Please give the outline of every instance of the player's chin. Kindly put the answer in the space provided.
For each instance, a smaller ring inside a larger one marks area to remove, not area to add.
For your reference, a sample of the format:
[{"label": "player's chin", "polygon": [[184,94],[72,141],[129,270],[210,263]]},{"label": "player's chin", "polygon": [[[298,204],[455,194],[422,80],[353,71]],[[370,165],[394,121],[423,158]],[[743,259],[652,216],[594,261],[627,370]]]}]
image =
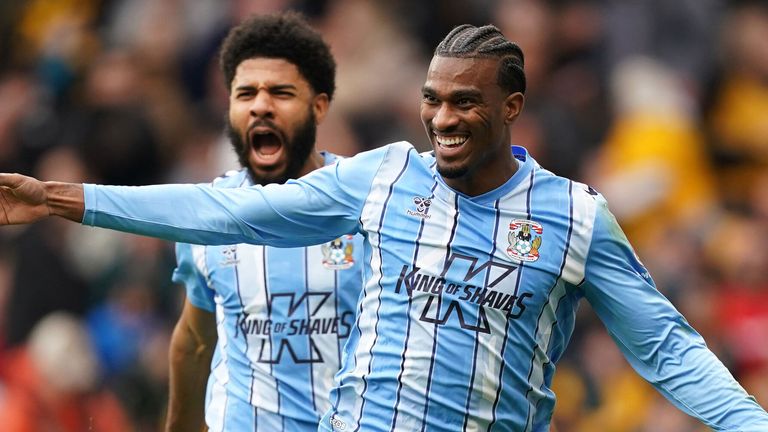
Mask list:
[{"label": "player's chin", "polygon": [[273,163],[263,163],[262,161],[254,160],[252,157],[249,161],[251,170],[255,175],[257,180],[262,184],[275,183],[281,183],[286,180],[287,164],[279,162]]},{"label": "player's chin", "polygon": [[449,179],[453,179],[463,177],[467,173],[468,169],[465,164],[451,163],[437,161],[437,170],[440,175],[444,178]]}]

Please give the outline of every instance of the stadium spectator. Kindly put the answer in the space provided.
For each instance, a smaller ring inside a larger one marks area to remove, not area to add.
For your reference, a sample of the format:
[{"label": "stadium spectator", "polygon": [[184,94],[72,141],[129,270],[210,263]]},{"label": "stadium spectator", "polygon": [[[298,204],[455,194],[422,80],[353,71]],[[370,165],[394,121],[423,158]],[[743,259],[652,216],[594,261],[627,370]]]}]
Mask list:
[{"label": "stadium spectator", "polygon": [[353,335],[345,348],[346,356],[319,429],[330,431],[352,428],[386,431],[405,428],[448,427],[546,430],[550,426],[555,400],[551,387],[554,366],[568,345],[580,299],[587,299],[633,368],[678,408],[714,429],[767,429],[768,413],[743,389],[679,312],[658,290],[599,193],[587,185],[557,176],[541,167],[523,147],[509,147],[512,125],[523,110],[525,86],[523,52],[494,26],[459,25],[437,46],[422,89],[421,118],[434,151],[420,154],[407,142],[396,143],[323,167],[292,183],[232,190],[195,185],[164,185],[139,188],[48,182],[16,174],[0,174],[4,223],[27,223],[54,215],[84,224],[193,243],[223,244],[241,241],[278,246],[299,246],[325,241],[353,232],[364,234],[368,265]]}]

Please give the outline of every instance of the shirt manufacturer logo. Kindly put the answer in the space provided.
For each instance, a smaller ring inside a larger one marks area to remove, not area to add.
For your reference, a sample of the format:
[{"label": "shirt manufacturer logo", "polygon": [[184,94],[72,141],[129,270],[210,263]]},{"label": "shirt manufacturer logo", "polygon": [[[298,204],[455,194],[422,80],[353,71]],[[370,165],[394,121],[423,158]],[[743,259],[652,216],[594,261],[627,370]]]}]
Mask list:
[{"label": "shirt manufacturer logo", "polygon": [[410,209],[406,210],[407,214],[411,216],[422,217],[420,218],[428,219],[432,217],[428,213],[429,209],[432,203],[431,198],[416,196],[413,198],[413,202],[416,206],[416,210],[414,211]]},{"label": "shirt manufacturer logo", "polygon": [[221,251],[223,258],[221,262],[220,260],[220,265],[224,267],[229,266],[235,266],[239,263],[239,259],[237,259],[237,245],[230,245],[228,246],[224,246]]},{"label": "shirt manufacturer logo", "polygon": [[345,430],[346,428],[346,423],[334,414],[329,420],[329,422],[334,429],[339,430]]}]

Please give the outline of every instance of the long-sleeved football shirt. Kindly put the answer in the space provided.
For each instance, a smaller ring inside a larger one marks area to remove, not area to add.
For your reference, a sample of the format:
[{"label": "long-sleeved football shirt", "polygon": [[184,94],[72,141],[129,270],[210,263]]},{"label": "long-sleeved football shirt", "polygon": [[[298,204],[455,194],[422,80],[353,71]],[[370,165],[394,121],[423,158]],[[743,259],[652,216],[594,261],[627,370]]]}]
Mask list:
[{"label": "long-sleeved football shirt", "polygon": [[277,246],[297,246],[327,242],[343,234],[358,232],[364,236],[364,284],[354,325],[342,357],[342,366],[330,396],[331,407],[320,422],[320,431],[547,431],[556,398],[549,386],[556,366],[572,334],[578,300],[586,297],[632,366],[679,408],[717,430],[749,431],[768,430],[768,415],[744,390],[706,346],[702,338],[658,290],[599,193],[583,184],[557,176],[539,166],[523,147],[512,147],[519,169],[499,188],[478,196],[467,196],[448,187],[436,171],[432,153],[419,154],[409,143],[401,142],[357,155],[286,184],[224,190],[201,185],[169,185],[132,188],[85,185],[85,224],[193,243],[253,243]]}]

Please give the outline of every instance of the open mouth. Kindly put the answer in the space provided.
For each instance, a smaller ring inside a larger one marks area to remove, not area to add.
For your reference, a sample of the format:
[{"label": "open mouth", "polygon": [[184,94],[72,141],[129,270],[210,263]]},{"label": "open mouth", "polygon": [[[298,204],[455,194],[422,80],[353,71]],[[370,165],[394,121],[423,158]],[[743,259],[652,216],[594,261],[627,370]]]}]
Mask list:
[{"label": "open mouth", "polygon": [[457,150],[467,141],[469,137],[465,135],[458,135],[452,136],[440,135],[436,133],[434,135],[436,143],[441,149],[448,150]]},{"label": "open mouth", "polygon": [[250,131],[249,138],[251,149],[258,158],[266,162],[273,161],[277,159],[281,153],[283,146],[283,141],[280,135],[272,128],[259,126],[254,128]]}]

